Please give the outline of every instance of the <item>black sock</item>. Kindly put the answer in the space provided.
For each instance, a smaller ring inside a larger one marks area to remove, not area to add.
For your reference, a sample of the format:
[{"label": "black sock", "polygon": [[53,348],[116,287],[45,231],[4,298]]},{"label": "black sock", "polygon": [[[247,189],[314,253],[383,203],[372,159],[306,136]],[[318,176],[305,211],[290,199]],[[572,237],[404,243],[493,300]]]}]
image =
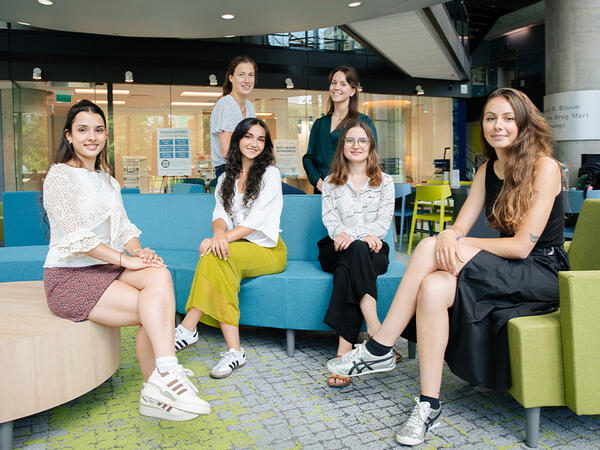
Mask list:
[{"label": "black sock", "polygon": [[439,399],[422,395],[420,395],[420,402],[426,402],[430,403],[432,409],[439,409],[440,405]]},{"label": "black sock", "polygon": [[372,354],[375,356],[382,356],[388,353],[392,348],[392,346],[387,346],[383,345],[378,342],[373,338],[372,338],[367,341],[366,346],[367,350]]}]

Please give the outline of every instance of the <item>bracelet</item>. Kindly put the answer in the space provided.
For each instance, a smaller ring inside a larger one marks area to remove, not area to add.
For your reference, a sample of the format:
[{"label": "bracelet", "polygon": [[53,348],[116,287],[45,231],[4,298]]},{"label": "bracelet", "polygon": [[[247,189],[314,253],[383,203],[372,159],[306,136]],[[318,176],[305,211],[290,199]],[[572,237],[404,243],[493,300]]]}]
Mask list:
[{"label": "bracelet", "polygon": [[122,258],[123,254],[122,252],[120,253],[119,266],[123,267],[122,266]]}]

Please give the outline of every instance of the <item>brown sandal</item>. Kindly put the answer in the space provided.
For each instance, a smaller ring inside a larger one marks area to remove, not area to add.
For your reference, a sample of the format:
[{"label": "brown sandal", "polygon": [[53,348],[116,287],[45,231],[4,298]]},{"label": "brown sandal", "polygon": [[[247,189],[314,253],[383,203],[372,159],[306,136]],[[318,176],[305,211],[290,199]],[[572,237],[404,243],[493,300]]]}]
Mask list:
[{"label": "brown sandal", "polygon": [[351,383],[351,379],[352,378],[339,375],[332,375],[327,379],[327,384],[331,387],[343,387],[347,386]]},{"label": "brown sandal", "polygon": [[[333,387],[343,387],[348,386],[351,382],[351,378],[339,375],[334,374],[329,376],[327,382],[328,386]],[[343,355],[338,355],[335,357],[339,358]],[[341,383],[336,382],[341,380]]]}]

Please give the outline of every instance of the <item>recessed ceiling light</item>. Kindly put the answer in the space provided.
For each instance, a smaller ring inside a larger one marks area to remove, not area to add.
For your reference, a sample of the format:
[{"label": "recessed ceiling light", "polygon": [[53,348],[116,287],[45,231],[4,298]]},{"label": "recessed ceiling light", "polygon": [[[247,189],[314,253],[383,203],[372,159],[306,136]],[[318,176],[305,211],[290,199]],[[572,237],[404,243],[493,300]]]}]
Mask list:
[{"label": "recessed ceiling light", "polygon": [[[113,105],[122,105],[126,104],[126,102],[122,100],[113,100]],[[96,100],[95,103],[98,104],[104,105],[108,104],[108,101],[106,100]]]},{"label": "recessed ceiling light", "polygon": [[51,6],[55,3],[51,0],[37,0],[38,3],[42,5],[49,6]]},{"label": "recessed ceiling light", "polygon": [[[231,20],[235,18],[235,15],[227,13],[228,14],[222,14],[221,17],[222,19],[227,20]],[[39,1],[41,0],[37,0]]]},{"label": "recessed ceiling light", "polygon": [[[76,88],[75,91],[76,94],[89,94],[106,95],[107,93],[107,89],[82,88]],[[113,95],[129,95],[130,91],[129,90],[125,90],[113,89]]]},{"label": "recessed ceiling light", "polygon": [[226,35],[223,37],[228,38],[232,38],[237,36],[235,35]]},{"label": "recessed ceiling light", "polygon": [[351,8],[357,7],[362,5],[362,1],[355,1],[353,2],[349,2],[347,6]]},{"label": "recessed ceiling light", "polygon": [[18,22],[16,23],[22,25],[27,26],[31,26],[31,24],[27,22]]},{"label": "recessed ceiling light", "polygon": [[222,95],[222,93],[218,92],[210,92],[190,91],[185,91],[180,94],[180,96],[185,96],[206,97],[218,97]]},{"label": "recessed ceiling light", "polygon": [[172,101],[171,104],[173,106],[212,106],[216,103],[212,102],[194,102],[176,101]]}]

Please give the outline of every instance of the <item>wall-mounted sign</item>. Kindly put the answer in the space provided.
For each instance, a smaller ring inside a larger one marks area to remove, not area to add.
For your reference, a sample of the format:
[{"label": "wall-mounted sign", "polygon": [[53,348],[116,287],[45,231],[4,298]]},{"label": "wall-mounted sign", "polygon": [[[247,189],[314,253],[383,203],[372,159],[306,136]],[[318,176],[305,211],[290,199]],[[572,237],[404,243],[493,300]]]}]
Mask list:
[{"label": "wall-mounted sign", "polygon": [[581,90],[564,92],[548,95],[544,97],[544,114],[549,124],[553,128],[554,139],[558,141],[579,140],[600,140],[600,90]]},{"label": "wall-mounted sign", "polygon": [[289,177],[298,176],[300,172],[300,169],[298,153],[298,140],[274,140],[275,159],[275,163],[284,177]]},{"label": "wall-mounted sign", "polygon": [[169,128],[167,129],[157,129],[157,142],[158,176],[191,176],[190,138],[190,130],[187,128]]}]

